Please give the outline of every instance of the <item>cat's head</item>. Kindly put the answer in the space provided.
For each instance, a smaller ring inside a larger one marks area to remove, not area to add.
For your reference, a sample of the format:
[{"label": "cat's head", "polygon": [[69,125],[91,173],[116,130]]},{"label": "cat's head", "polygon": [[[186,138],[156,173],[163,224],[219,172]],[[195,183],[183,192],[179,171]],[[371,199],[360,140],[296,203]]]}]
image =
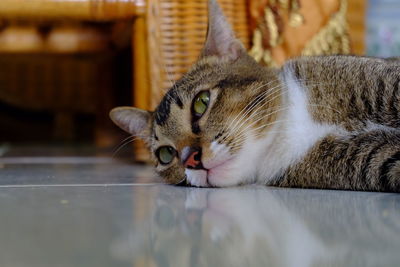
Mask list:
[{"label": "cat's head", "polygon": [[154,112],[145,111],[130,107],[119,107],[112,110],[110,116],[117,125],[126,131],[143,139],[147,144],[156,163],[156,170],[166,182],[175,184],[183,182],[196,186],[229,186],[253,181],[256,174],[256,162],[260,160],[257,153],[257,141],[269,128],[270,122],[276,119],[280,97],[276,89],[280,85],[275,70],[266,70],[255,62],[247,53],[243,45],[235,36],[216,1],[209,0],[209,22],[206,42],[198,62],[179,80],[172,86]]}]

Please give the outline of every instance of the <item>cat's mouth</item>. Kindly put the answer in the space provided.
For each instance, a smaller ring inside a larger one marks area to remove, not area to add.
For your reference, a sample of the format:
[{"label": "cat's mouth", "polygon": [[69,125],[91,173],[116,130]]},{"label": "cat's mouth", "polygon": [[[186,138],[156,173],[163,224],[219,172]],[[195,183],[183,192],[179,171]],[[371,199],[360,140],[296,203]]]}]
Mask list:
[{"label": "cat's mouth", "polygon": [[194,170],[194,169],[185,169],[186,178],[186,182],[190,185],[200,187],[213,187],[218,185],[213,182],[220,176],[226,176],[221,174],[227,173],[227,165],[231,162],[233,157],[228,158],[223,160],[216,161],[216,160],[203,163],[203,168]]},{"label": "cat's mouth", "polygon": [[218,161],[210,162],[210,163],[206,165],[207,164],[203,163],[205,169],[208,171],[215,170],[213,169],[219,168],[225,165],[229,162],[230,162],[233,157],[231,157],[222,161]]}]

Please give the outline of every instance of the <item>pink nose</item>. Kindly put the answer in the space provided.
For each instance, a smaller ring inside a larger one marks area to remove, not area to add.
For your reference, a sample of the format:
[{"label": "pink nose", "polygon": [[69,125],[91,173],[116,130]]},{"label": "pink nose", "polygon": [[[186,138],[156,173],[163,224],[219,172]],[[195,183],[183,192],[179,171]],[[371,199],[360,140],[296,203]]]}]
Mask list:
[{"label": "pink nose", "polygon": [[199,166],[199,162],[200,161],[196,160],[196,156],[200,153],[197,151],[196,151],[191,154],[190,154],[188,158],[184,164],[185,167],[190,167],[195,168],[198,164]]},{"label": "pink nose", "polygon": [[185,168],[196,169],[200,169],[204,167],[202,167],[201,158],[201,148],[185,147],[182,151],[181,159],[183,164]]}]

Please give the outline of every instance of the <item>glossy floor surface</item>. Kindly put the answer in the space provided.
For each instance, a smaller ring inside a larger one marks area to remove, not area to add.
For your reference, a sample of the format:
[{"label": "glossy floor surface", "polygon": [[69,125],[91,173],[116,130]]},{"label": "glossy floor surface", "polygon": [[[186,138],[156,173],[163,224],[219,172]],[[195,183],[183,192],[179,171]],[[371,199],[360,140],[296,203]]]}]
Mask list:
[{"label": "glossy floor surface", "polygon": [[112,160],[108,157],[88,155],[84,156],[62,155],[40,156],[27,153],[23,156],[7,152],[0,159],[0,266],[4,267],[113,266],[167,266],[171,267],[194,266],[400,266],[400,194],[285,189],[251,186],[222,189],[204,189],[179,187],[164,185],[157,180],[149,167],[134,165],[128,162]]}]

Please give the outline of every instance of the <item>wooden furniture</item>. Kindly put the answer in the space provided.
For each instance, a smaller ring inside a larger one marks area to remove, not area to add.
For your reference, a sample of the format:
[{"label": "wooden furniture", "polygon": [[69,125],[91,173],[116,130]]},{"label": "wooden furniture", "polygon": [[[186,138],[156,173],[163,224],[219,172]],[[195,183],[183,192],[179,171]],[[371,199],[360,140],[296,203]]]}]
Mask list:
[{"label": "wooden furniture", "polygon": [[364,55],[366,50],[365,44],[366,26],[367,0],[348,0],[347,20],[349,27],[350,42],[352,50],[352,52],[358,55]]},{"label": "wooden furniture", "polygon": [[68,0],[0,0],[0,18],[13,20],[17,18],[22,19],[36,19],[38,20],[49,19],[57,20],[64,19],[95,21],[109,21],[121,19],[130,19],[134,16],[144,14],[145,0],[76,0],[72,1]]},{"label": "wooden furniture", "polygon": [[73,137],[74,128],[73,113],[89,113],[96,115],[96,122],[95,139],[98,146],[111,146],[115,145],[112,134],[113,126],[108,117],[109,110],[116,105],[113,99],[114,95],[111,89],[117,85],[115,71],[115,56],[121,47],[130,45],[130,41],[126,42],[126,36],[131,36],[133,21],[137,18],[145,15],[144,1],[103,1],[83,0],[79,1],[57,0],[1,0],[0,5],[0,100],[17,107],[35,110],[49,110],[55,113],[54,135],[65,140]]}]

